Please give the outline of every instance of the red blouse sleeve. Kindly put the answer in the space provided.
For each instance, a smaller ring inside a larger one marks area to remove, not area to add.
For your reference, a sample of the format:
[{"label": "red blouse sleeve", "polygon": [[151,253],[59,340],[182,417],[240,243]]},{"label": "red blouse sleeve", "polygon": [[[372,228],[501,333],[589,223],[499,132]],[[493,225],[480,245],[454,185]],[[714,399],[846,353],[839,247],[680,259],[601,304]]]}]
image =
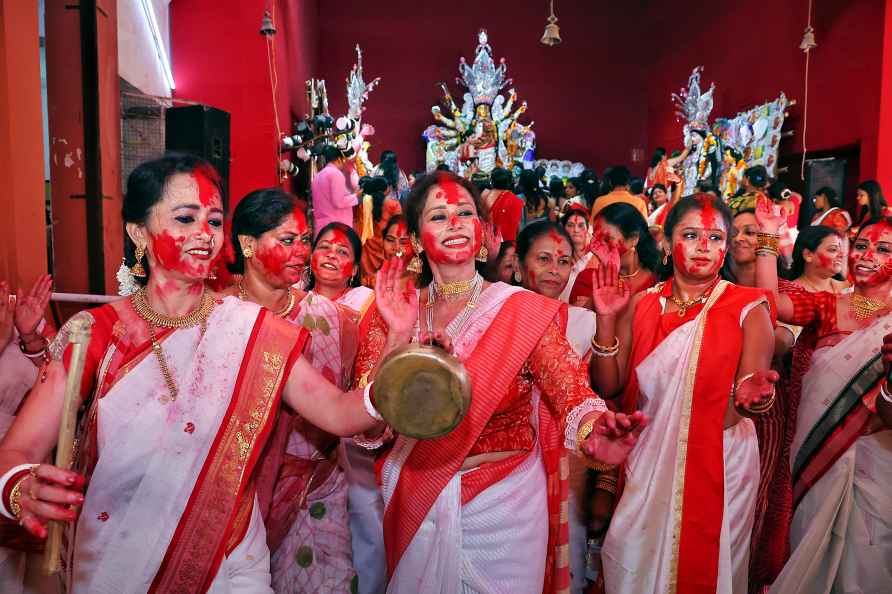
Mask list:
[{"label": "red blouse sleeve", "polygon": [[583,417],[591,412],[607,410],[604,401],[595,394],[589,384],[586,368],[556,324],[552,321],[529,358],[529,367],[535,381],[542,392],[548,406],[560,421],[561,429],[565,436],[565,445],[570,449],[575,449],[575,439],[578,426]]},{"label": "red blouse sleeve", "polygon": [[363,319],[362,328],[363,332],[360,338],[359,346],[355,360],[353,380],[353,389],[364,387],[368,382],[368,377],[378,363],[386,341],[388,330],[387,325],[374,303],[366,314],[367,321]]}]

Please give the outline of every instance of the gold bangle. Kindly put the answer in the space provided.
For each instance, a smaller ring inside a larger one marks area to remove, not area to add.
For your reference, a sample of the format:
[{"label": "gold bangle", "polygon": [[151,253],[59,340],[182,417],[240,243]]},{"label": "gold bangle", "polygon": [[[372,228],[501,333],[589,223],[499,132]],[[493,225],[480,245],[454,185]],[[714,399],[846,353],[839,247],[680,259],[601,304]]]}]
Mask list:
[{"label": "gold bangle", "polygon": [[778,252],[779,236],[780,235],[756,232],[757,249],[766,249],[774,252]]},{"label": "gold bangle", "polygon": [[613,345],[609,347],[606,347],[597,343],[594,336],[592,336],[591,343],[593,350],[599,353],[604,354],[614,354],[619,351],[620,343],[618,337],[615,337],[615,341]]},{"label": "gold bangle", "polygon": [[577,430],[576,439],[577,449],[582,453],[582,445],[591,434],[594,426],[600,416],[600,415],[580,425]]},{"label": "gold bangle", "polygon": [[17,481],[10,491],[9,502],[9,510],[12,515],[19,519],[20,519],[22,510],[20,501],[22,494],[22,485],[25,480],[31,478],[29,475],[25,475]]},{"label": "gold bangle", "polygon": [[773,391],[771,395],[767,401],[750,406],[742,406],[743,409],[752,414],[763,414],[769,411],[773,406],[775,402],[776,398],[776,391]]},{"label": "gold bangle", "polygon": [[581,446],[593,431],[593,427],[601,415],[598,416],[582,424],[577,431],[576,440],[577,448],[583,456],[583,462],[587,467],[600,472],[606,472],[615,469],[616,465],[599,462],[592,458],[582,450]]}]

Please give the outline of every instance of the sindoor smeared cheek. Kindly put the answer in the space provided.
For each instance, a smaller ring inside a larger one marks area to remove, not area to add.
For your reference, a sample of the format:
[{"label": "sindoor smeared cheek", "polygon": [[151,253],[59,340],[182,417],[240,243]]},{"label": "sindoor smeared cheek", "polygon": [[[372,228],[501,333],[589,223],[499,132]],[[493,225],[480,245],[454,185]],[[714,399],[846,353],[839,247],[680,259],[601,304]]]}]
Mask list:
[{"label": "sindoor smeared cheek", "polygon": [[160,234],[150,236],[150,240],[152,244],[152,251],[158,263],[163,269],[182,273],[188,275],[199,275],[202,271],[206,271],[211,262],[204,266],[198,263],[191,264],[185,260],[185,255],[182,250],[186,237],[175,237],[171,235],[166,231],[162,231]]},{"label": "sindoor smeared cheek", "polygon": [[685,247],[683,243],[679,241],[675,245],[672,250],[672,257],[674,266],[676,270],[680,270],[686,273],[690,273],[691,271],[684,254]]},{"label": "sindoor smeared cheek", "polygon": [[321,251],[322,250],[318,250],[313,253],[311,259],[311,269],[314,275],[318,278],[320,270],[321,263],[323,262],[323,255]]},{"label": "sindoor smeared cheek", "polygon": [[821,267],[826,268],[831,268],[834,262],[834,258],[830,257],[823,253],[818,252],[817,255],[818,262]]},{"label": "sindoor smeared cheek", "polygon": [[273,275],[278,275],[282,273],[290,257],[289,250],[280,244],[277,243],[270,247],[261,247],[256,254],[257,259],[266,271]]}]

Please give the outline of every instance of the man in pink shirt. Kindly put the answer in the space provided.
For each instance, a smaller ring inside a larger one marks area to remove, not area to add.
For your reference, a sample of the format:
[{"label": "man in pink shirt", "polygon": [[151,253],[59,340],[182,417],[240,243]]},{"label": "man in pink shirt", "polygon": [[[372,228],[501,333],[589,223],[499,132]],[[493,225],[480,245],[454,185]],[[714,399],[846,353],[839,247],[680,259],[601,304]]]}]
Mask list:
[{"label": "man in pink shirt", "polygon": [[353,208],[358,202],[358,197],[352,179],[353,160],[345,158],[341,150],[330,144],[322,152],[327,165],[317,174],[312,183],[312,196],[314,223],[314,234],[318,234],[326,225],[332,222],[341,222],[353,228]]}]

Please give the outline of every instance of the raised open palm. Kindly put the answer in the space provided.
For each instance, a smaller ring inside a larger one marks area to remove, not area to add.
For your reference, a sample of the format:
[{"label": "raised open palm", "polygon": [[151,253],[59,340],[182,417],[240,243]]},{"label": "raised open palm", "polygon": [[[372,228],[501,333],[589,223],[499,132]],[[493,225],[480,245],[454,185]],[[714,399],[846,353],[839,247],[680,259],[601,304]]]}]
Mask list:
[{"label": "raised open palm", "polygon": [[775,234],[779,233],[786,224],[786,214],[782,206],[773,202],[762,194],[757,200],[755,216],[760,228],[763,233],[768,233]]},{"label": "raised open palm", "polygon": [[52,280],[51,275],[43,275],[36,280],[27,294],[20,288],[15,313],[15,325],[20,335],[24,336],[33,335],[44,315],[51,294]]},{"label": "raised open palm", "polygon": [[376,305],[382,317],[387,324],[390,332],[400,336],[410,336],[414,329],[418,313],[418,300],[413,281],[409,280],[404,291],[400,286],[402,276],[406,266],[402,259],[395,257],[385,261],[376,276]]},{"label": "raised open palm", "polygon": [[593,271],[593,285],[592,296],[595,312],[600,315],[615,315],[621,312],[628,304],[631,298],[631,287],[626,283],[620,282],[618,268],[612,264],[606,267],[602,266]]}]

